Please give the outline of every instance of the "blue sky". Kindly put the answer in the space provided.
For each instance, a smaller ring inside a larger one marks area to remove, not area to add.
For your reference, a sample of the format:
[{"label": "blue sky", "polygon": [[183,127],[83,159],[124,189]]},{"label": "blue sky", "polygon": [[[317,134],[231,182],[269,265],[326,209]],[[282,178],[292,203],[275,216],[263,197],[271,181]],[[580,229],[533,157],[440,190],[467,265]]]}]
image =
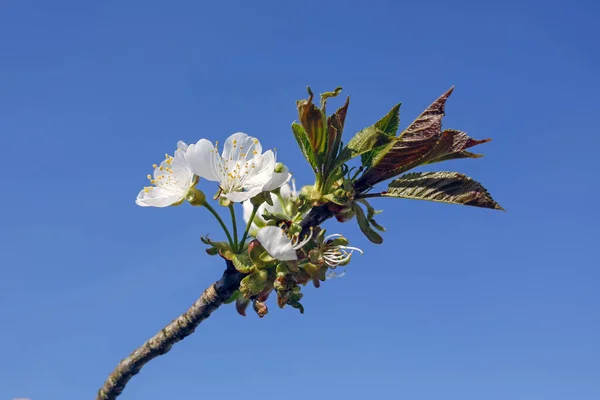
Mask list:
[{"label": "blue sky", "polygon": [[259,137],[266,148],[274,147],[302,185],[312,183],[307,165],[295,145],[289,125],[296,117],[295,100],[304,97],[306,84],[319,93],[341,85],[351,98],[345,137],[374,122],[400,101],[402,128],[451,85],[457,86],[446,108],[445,127],[458,128],[477,138],[493,137],[493,142],[480,147],[486,158],[437,164],[436,169],[461,171],[482,182],[509,212],[391,199],[373,202],[385,211],[380,221],[388,228],[382,247],[369,244],[354,224],[326,223],[331,232],[342,232],[366,253],[352,262],[345,277],[305,291],[305,314],[271,305],[267,318],[238,317],[231,306],[218,310],[195,334],[143,369],[129,384],[121,399],[212,398],[398,398],[415,400],[600,399],[600,340],[598,245],[597,127],[600,56],[593,29],[600,6],[590,1],[450,2],[343,1],[265,2],[56,1],[6,0],[0,3],[0,147],[7,171],[1,190],[0,257],[1,378],[0,399],[57,400],[91,398],[118,361],[186,309],[222,273],[222,261],[205,255],[199,236],[219,229],[204,211],[185,206],[160,210],[138,208],[133,201],[154,164],[179,141],[220,140],[238,130]]}]

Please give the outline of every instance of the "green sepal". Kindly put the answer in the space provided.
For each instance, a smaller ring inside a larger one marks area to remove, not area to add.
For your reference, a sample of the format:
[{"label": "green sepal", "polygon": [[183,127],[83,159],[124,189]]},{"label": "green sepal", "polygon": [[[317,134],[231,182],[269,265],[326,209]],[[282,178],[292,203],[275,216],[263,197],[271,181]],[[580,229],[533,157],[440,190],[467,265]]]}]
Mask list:
[{"label": "green sepal", "polygon": [[373,227],[381,232],[385,232],[387,230],[382,226],[380,225],[375,221],[374,216],[381,213],[384,210],[375,210],[367,200],[363,199],[356,200],[363,204],[364,204],[367,209],[367,218]]},{"label": "green sepal", "polygon": [[358,203],[353,203],[353,209],[355,212],[359,226],[363,234],[372,242],[376,244],[380,244],[383,242],[383,238],[374,230],[371,227],[369,221],[366,216],[364,212]]},{"label": "green sepal", "polygon": [[255,266],[247,253],[241,253],[239,254],[234,254],[234,255],[231,261],[238,272],[246,274],[251,273],[255,270]]},{"label": "green sepal", "polygon": [[247,298],[248,298],[259,293],[267,286],[268,278],[268,272],[265,270],[256,270],[241,280],[239,289],[242,294]]},{"label": "green sepal", "polygon": [[239,297],[235,300],[236,304],[236,309],[238,313],[242,316],[246,316],[246,310],[250,303],[250,300],[244,297]]},{"label": "green sepal", "polygon": [[248,248],[248,255],[251,261],[257,268],[262,269],[266,267],[265,262],[260,258],[261,254],[266,251],[264,249],[258,240],[254,240],[249,243]]}]

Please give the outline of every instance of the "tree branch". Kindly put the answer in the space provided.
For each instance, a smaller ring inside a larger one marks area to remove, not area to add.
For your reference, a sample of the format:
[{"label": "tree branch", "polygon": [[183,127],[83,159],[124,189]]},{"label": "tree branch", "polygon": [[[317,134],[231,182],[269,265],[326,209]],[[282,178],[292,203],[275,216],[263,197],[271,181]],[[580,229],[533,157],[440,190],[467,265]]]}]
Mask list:
[{"label": "tree branch", "polygon": [[[238,272],[234,267],[231,261],[226,261],[227,267],[221,278],[206,289],[198,300],[185,312],[169,324],[119,363],[98,392],[96,400],[114,400],[121,394],[129,380],[140,371],[142,367],[153,359],[168,352],[174,344],[192,334],[201,322],[207,318],[230,297],[239,287],[241,281],[245,275]],[[313,207],[300,224],[304,231],[311,227],[318,226],[334,214],[326,206]]]}]

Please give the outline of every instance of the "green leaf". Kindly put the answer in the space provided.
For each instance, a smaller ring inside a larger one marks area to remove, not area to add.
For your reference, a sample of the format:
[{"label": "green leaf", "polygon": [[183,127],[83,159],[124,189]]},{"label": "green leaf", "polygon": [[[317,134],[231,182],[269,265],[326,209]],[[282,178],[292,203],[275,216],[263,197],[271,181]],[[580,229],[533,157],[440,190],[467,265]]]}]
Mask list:
[{"label": "green leaf", "polygon": [[383,238],[376,231],[371,228],[369,221],[366,216],[364,212],[358,203],[353,203],[352,207],[355,212],[359,226],[363,234],[372,242],[376,244],[380,244],[383,242]]},{"label": "green leaf", "polygon": [[[400,117],[399,112],[401,103],[398,103],[381,119],[373,126],[391,137],[394,137],[399,127]],[[371,165],[373,160],[380,152],[387,147],[382,145],[366,152],[361,155],[361,163],[363,168],[369,168]]]},{"label": "green leaf", "polygon": [[374,125],[376,128],[390,136],[395,136],[399,127],[400,119],[399,111],[400,109],[401,103],[398,103],[381,119]]},{"label": "green leaf", "polygon": [[370,126],[355,134],[345,147],[341,151],[339,156],[335,161],[335,165],[338,166],[346,162],[355,157],[383,146],[390,142],[390,137],[383,131],[374,126]]},{"label": "green leaf", "polygon": [[294,122],[292,125],[292,129],[293,133],[302,152],[302,153],[313,169],[316,172],[318,169],[314,153],[311,146],[306,133],[303,127],[299,124]]},{"label": "green leaf", "polygon": [[370,168],[356,181],[356,187],[362,189],[370,187],[377,183],[397,175],[408,169],[412,168],[418,164],[422,157],[429,153],[441,137],[441,124],[446,101],[454,89],[451,88],[430,105],[399,137],[395,139],[383,149],[379,150],[368,165]]},{"label": "green leaf", "polygon": [[387,191],[383,193],[383,196],[423,200],[465,205],[500,210],[504,210],[490,195],[486,189],[478,182],[462,174],[454,172],[423,172],[421,173],[409,173],[391,182]]}]

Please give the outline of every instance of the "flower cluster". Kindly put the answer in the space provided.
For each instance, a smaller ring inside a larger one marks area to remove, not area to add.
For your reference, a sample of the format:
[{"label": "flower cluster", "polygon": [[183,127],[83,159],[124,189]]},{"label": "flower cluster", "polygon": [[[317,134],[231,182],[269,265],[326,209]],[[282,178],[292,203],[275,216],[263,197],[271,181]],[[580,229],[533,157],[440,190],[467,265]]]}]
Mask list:
[{"label": "flower cluster", "polygon": [[[250,302],[260,317],[267,313],[265,302],[271,292],[277,292],[278,304],[282,307],[288,304],[303,311],[302,305],[298,302],[302,296],[299,286],[312,281],[317,288],[322,282],[334,275],[333,269],[339,266],[347,265],[354,251],[363,252],[359,249],[347,246],[347,240],[338,234],[325,237],[325,231],[317,227],[303,229],[300,224],[308,209],[297,193],[294,180],[286,167],[276,161],[275,153],[271,150],[263,151],[260,140],[239,131],[226,139],[220,153],[218,141],[213,145],[208,139],[202,139],[190,145],[180,141],[173,156],[167,154],[159,166],[155,164],[153,174],[147,176],[151,184],[140,191],[136,200],[137,205],[148,207],[178,206],[186,201],[193,205],[207,208],[218,221],[227,237],[227,242],[216,242],[203,237],[203,242],[209,245],[207,252],[212,255],[219,255],[232,263],[239,272],[246,274],[239,289],[229,301],[236,301],[238,311],[243,314]],[[215,200],[222,206],[230,208],[233,227],[229,229],[215,208],[211,206],[203,192],[196,187],[203,180],[217,183]],[[245,229],[240,239],[236,224],[235,203],[241,203]]]}]

